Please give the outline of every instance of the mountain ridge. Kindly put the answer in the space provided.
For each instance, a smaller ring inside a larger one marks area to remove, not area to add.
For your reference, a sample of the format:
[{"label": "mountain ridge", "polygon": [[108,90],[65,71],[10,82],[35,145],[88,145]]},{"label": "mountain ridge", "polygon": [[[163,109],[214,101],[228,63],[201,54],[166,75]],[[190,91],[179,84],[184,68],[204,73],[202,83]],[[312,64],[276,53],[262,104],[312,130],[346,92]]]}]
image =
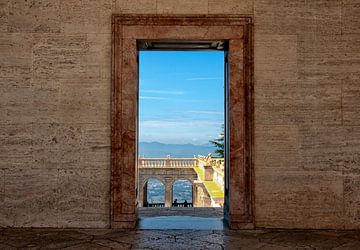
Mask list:
[{"label": "mountain ridge", "polygon": [[192,158],[196,155],[207,155],[211,152],[214,156],[215,147],[210,143],[201,145],[195,145],[190,143],[184,144],[167,144],[158,142],[139,142],[139,156],[146,158],[164,158],[169,155],[173,158]]}]

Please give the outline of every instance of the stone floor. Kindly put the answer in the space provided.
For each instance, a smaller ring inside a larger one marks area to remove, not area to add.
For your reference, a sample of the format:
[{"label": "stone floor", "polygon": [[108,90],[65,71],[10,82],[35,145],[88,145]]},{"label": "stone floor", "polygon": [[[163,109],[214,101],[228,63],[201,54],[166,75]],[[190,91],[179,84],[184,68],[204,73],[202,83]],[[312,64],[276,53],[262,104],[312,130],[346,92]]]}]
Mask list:
[{"label": "stone floor", "polygon": [[138,208],[138,213],[139,217],[145,217],[166,216],[188,216],[203,217],[212,218],[210,217],[222,218],[223,216],[223,208],[207,207],[166,207],[160,208],[156,207],[150,208],[144,207],[140,207],[142,208]]},{"label": "stone floor", "polygon": [[65,230],[55,229],[16,229],[0,229],[0,249],[173,249],[274,249],[278,250],[285,249],[360,249],[360,231],[295,231],[273,230],[252,230],[244,231],[218,230],[147,230],[127,231],[104,229],[69,229]]},{"label": "stone floor", "polygon": [[156,217],[143,217],[139,219],[138,226],[139,229],[154,229],[158,230],[167,229],[173,230],[176,229],[207,230],[224,230],[224,223],[222,218],[210,218],[190,216],[158,216]]}]

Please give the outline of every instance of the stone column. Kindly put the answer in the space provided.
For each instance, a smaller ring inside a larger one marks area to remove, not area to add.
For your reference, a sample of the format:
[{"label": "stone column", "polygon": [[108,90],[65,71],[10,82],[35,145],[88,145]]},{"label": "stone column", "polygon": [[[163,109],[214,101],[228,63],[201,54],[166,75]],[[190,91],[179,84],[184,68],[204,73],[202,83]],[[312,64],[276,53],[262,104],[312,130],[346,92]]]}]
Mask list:
[{"label": "stone column", "polygon": [[192,192],[193,196],[193,206],[195,207],[199,207],[200,203],[199,205],[199,186],[201,183],[201,181],[199,181],[195,180],[193,184],[193,188]]},{"label": "stone column", "polygon": [[172,178],[166,178],[165,181],[165,207],[172,207]]}]

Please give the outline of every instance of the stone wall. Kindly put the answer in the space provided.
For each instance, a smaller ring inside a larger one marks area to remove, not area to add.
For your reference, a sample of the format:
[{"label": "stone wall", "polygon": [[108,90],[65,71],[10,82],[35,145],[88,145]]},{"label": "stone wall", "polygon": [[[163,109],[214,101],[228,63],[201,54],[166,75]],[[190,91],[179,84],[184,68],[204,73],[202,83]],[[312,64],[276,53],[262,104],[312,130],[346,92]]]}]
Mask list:
[{"label": "stone wall", "polygon": [[35,227],[109,227],[110,149],[111,13],[192,14],[244,14],[253,16],[255,25],[255,218],[257,227],[314,228],[360,228],[360,2],[356,0],[222,0],[1,0],[0,8],[0,226]]}]

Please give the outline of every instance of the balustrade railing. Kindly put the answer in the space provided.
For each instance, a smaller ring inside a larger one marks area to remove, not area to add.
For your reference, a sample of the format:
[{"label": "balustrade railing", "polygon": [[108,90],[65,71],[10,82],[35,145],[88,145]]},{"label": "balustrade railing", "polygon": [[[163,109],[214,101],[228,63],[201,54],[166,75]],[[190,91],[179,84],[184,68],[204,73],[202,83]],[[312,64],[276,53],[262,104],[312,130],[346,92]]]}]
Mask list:
[{"label": "balustrade railing", "polygon": [[144,207],[165,207],[165,203],[146,203],[148,204],[144,204]]},{"label": "balustrade railing", "polygon": [[172,207],[193,207],[193,203],[188,203],[190,202],[186,203],[185,202],[183,203],[174,203],[173,202]]},{"label": "balustrade railing", "polygon": [[154,168],[158,167],[160,168],[164,167],[168,167],[177,168],[175,167],[181,168],[190,167],[188,168],[196,167],[198,164],[198,160],[195,158],[139,158],[138,162],[139,162],[138,166],[141,168]]}]

